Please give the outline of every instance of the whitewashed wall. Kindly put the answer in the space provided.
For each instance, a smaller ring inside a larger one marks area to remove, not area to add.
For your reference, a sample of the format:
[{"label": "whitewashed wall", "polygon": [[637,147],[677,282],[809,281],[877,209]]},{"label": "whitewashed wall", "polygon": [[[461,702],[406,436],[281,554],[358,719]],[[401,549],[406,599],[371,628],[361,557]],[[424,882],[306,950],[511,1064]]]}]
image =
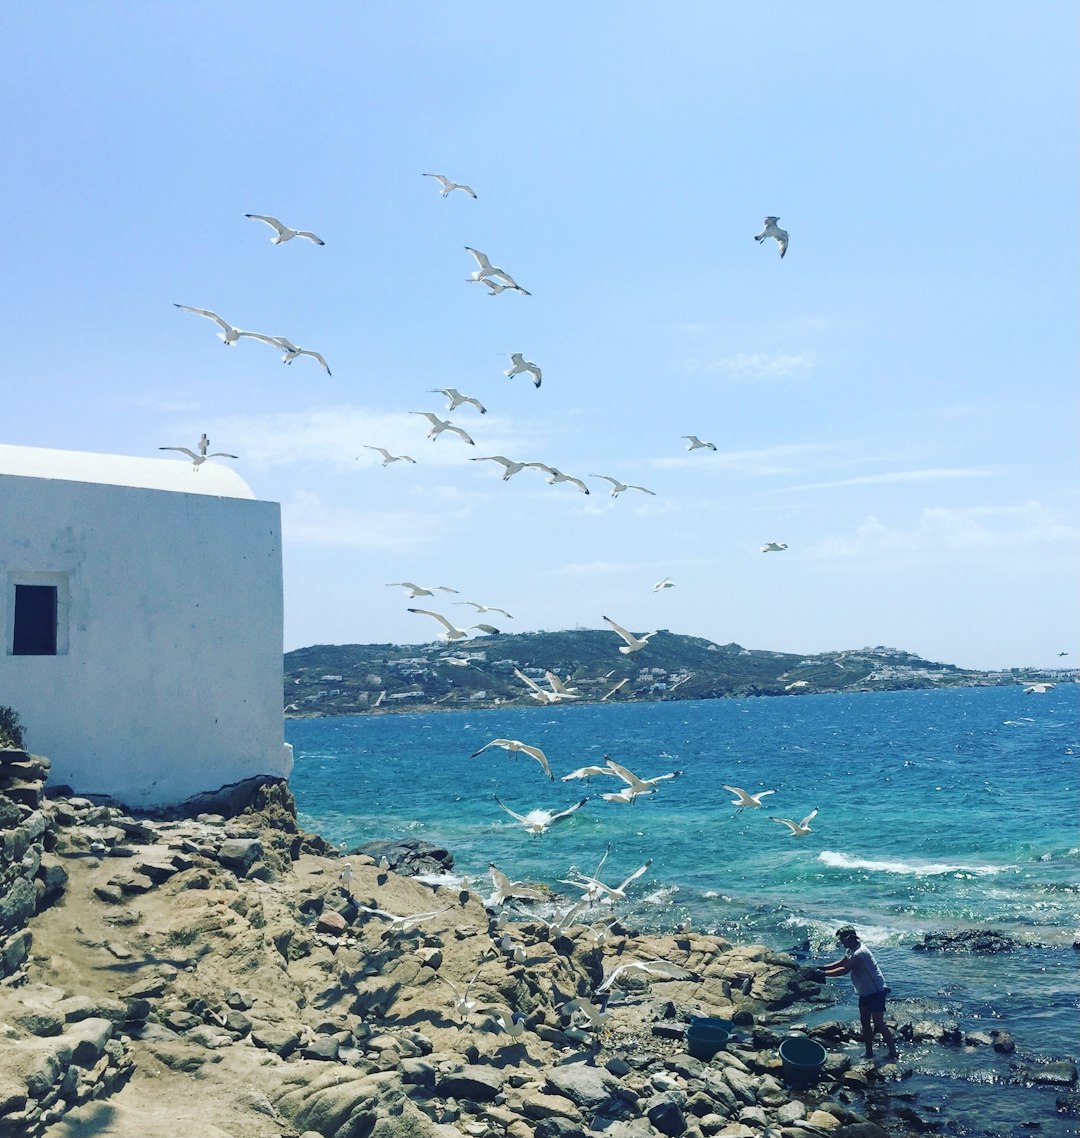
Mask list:
[{"label": "whitewashed wall", "polygon": [[[81,793],[107,793],[134,807],[162,806],[257,775],[287,776],[291,755],[282,738],[282,584],[279,505],[255,500],[236,472],[207,464],[196,472],[188,462],[85,455],[0,446],[0,704],[14,707],[24,725],[28,749],[52,760],[51,783],[67,783]],[[56,656],[11,655],[15,584],[58,584],[60,634]]]}]

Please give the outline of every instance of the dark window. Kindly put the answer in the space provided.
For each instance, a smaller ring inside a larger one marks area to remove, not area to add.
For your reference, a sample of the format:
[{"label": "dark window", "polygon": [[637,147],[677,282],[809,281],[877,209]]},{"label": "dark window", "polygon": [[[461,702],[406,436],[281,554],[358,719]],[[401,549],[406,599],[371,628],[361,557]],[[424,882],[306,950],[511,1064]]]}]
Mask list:
[{"label": "dark window", "polygon": [[16,584],[12,651],[13,655],[57,655],[57,596],[57,586],[21,585]]}]

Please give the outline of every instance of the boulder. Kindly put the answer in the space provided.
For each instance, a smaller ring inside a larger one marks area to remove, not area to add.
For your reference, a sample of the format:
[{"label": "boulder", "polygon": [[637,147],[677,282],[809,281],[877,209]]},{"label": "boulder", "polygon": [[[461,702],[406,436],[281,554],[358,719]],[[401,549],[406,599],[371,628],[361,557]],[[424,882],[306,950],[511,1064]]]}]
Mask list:
[{"label": "boulder", "polygon": [[501,1092],[506,1079],[506,1073],[494,1067],[471,1065],[443,1075],[436,1081],[436,1091],[440,1096],[458,1099],[470,1099],[480,1102],[493,1102]]},{"label": "boulder", "polygon": [[581,1108],[594,1109],[606,1102],[622,1084],[604,1069],[580,1065],[569,1065],[550,1069],[547,1074],[544,1092],[562,1096]]}]

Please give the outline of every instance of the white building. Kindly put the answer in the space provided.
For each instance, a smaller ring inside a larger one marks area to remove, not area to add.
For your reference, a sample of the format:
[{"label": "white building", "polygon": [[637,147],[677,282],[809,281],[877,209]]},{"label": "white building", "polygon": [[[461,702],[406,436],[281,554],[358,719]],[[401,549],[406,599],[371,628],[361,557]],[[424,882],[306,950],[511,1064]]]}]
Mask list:
[{"label": "white building", "polygon": [[197,468],[182,459],[147,459],[0,445],[0,705],[12,706],[24,727],[27,748],[52,760],[51,784],[68,784],[79,794],[108,794],[133,807],[163,806],[259,776],[288,776],[292,750],[282,741],[282,579],[279,504],[257,500],[236,471],[210,461]]}]

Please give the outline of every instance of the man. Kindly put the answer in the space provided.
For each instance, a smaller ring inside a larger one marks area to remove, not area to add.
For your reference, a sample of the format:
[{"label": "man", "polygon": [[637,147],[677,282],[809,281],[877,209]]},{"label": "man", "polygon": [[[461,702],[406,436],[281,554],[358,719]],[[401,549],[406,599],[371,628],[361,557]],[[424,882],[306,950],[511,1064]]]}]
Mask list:
[{"label": "man", "polygon": [[886,997],[890,990],[872,953],[861,942],[854,927],[847,925],[837,930],[836,937],[845,949],[845,956],[827,965],[823,969],[827,976],[850,974],[858,999],[863,1041],[866,1059],[873,1059],[872,1045],[875,1031],[879,1033],[887,1046],[890,1060],[897,1061],[898,1054],[894,1037],[885,1020]]}]

